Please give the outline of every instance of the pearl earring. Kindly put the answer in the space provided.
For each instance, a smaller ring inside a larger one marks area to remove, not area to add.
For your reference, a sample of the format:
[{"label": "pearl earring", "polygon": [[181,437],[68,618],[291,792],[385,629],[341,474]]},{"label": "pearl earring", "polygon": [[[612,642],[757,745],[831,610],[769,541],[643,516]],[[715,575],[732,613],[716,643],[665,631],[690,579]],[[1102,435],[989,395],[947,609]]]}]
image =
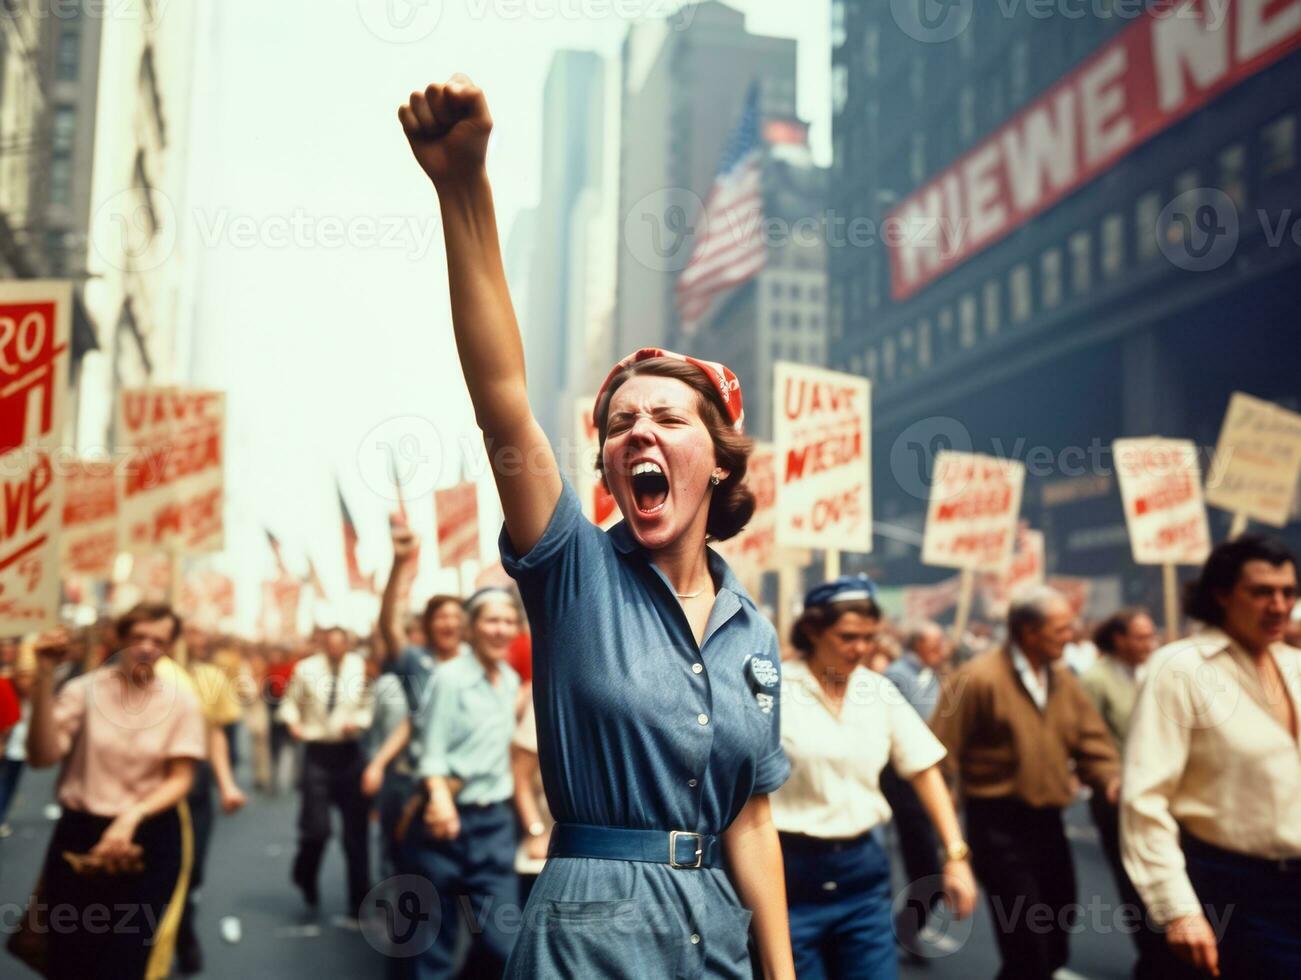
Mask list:
[{"label": "pearl earring", "polygon": [[721,477],[716,473],[711,475],[711,481],[712,485],[717,486],[721,483]]}]

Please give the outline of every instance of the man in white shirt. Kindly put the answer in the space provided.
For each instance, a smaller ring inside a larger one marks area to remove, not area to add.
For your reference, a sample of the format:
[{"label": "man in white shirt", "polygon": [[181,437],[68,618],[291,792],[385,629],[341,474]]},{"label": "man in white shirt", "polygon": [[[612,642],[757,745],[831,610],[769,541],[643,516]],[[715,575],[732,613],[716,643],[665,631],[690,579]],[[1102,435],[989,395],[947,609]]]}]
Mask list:
[{"label": "man in white shirt", "polygon": [[288,727],[292,738],[304,743],[299,846],[291,877],[311,909],[319,904],[318,881],[320,864],[330,835],[330,807],[335,806],[340,812],[349,886],[349,909],[355,914],[370,887],[368,836],[368,802],[360,786],[366,758],[361,741],[372,720],[373,708],[371,692],[362,655],[348,651],[349,641],[344,629],[333,627],[324,632],[323,651],[297,663],[279,709],[279,717]]},{"label": "man in white shirt", "polygon": [[1122,851],[1126,870],[1176,955],[1202,972],[1225,977],[1301,977],[1301,746],[1298,741],[1298,714],[1301,710],[1301,651],[1282,642],[1297,592],[1296,559],[1279,541],[1246,535],[1216,547],[1185,598],[1185,612],[1210,628],[1160,650],[1152,659],[1132,717],[1126,746],[1121,818]]}]

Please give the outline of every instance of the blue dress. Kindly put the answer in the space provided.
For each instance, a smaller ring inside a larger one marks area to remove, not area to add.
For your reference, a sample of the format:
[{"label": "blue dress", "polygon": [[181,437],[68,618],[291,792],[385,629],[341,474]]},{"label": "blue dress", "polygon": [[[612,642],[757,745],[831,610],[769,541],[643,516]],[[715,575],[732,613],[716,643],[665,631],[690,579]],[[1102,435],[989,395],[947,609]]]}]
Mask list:
[{"label": "blue dress", "polygon": [[[780,742],[778,684],[771,684],[780,660],[776,634],[723,560],[710,550],[709,569],[719,589],[700,647],[670,585],[623,523],[604,533],[583,517],[579,500],[567,482],[546,531],[527,556],[516,555],[504,530],[500,544],[504,568],[517,581],[533,630],[533,694],[538,727],[539,761],[546,795],[557,822],[718,834],[727,828],[752,795],[772,793],[786,780],[790,769]],[[723,869],[674,869],[665,864],[583,858],[549,859],[529,897],[506,974],[509,978],[750,978],[747,941],[749,918]]]}]

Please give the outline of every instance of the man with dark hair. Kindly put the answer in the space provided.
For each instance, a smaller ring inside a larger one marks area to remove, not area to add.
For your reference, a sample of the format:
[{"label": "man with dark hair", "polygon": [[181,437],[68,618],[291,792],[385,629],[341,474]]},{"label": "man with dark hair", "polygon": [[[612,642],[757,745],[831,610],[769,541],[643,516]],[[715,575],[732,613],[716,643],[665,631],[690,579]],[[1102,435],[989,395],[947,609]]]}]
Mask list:
[{"label": "man with dark hair", "polygon": [[[1099,625],[1092,639],[1102,655],[1081,678],[1081,684],[1105,722],[1118,752],[1122,753],[1145,665],[1158,644],[1156,626],[1149,613],[1140,606],[1118,610]],[[1133,976],[1139,980],[1164,980],[1180,975],[1181,963],[1173,960],[1162,933],[1151,926],[1145,906],[1126,873],[1121,859],[1119,835],[1119,808],[1115,802],[1096,792],[1089,800],[1092,818],[1099,835],[1099,841],[1126,909],[1133,912],[1133,936],[1138,955]]]},{"label": "man with dark hair", "polygon": [[1301,750],[1298,745],[1298,713],[1301,707],[1301,651],[1282,642],[1297,596],[1297,561],[1281,543],[1261,536],[1245,536],[1216,547],[1186,594],[1185,611],[1209,628],[1157,652],[1138,697],[1127,741],[1121,821],[1123,864],[1176,955],[1199,970],[1226,977],[1301,977]]},{"label": "man with dark hair", "polygon": [[930,724],[950,753],[945,763],[956,769],[966,801],[967,825],[974,869],[988,896],[1002,961],[1001,979],[1048,980],[1068,959],[1076,886],[1070,849],[1063,829],[1062,810],[1075,800],[1075,775],[1113,801],[1119,787],[1119,758],[1100,716],[1069,669],[1060,663],[1075,618],[1071,605],[1057,592],[1042,586],[1014,599],[1008,613],[1008,645],[976,656],[946,680]]},{"label": "man with dark hair", "polygon": [[370,886],[368,828],[369,803],[362,792],[361,779],[366,760],[361,741],[372,721],[373,705],[363,657],[349,650],[349,637],[342,628],[332,627],[324,631],[322,651],[297,663],[278,712],[295,740],[305,743],[301,781],[300,840],[291,878],[311,910],[317,908],[319,867],[330,835],[330,806],[340,811],[349,890],[349,915],[356,915]]}]

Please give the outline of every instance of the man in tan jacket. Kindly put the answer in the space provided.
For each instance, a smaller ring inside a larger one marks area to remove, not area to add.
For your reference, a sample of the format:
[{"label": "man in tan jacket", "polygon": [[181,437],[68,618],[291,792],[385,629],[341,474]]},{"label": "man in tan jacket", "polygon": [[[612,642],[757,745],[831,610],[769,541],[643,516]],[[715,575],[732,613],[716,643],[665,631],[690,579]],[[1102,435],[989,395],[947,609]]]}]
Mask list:
[{"label": "man in tan jacket", "polygon": [[988,896],[1002,960],[1001,978],[1048,978],[1068,961],[1068,939],[1076,896],[1074,869],[1060,813],[1075,797],[1075,775],[1114,802],[1119,788],[1119,759],[1103,720],[1072,673],[1059,662],[1072,630],[1073,611],[1065,598],[1051,589],[1039,588],[1013,601],[1008,614],[1008,645],[977,656],[948,678],[930,724],[949,752],[946,764],[957,776],[965,801],[973,867]]}]

